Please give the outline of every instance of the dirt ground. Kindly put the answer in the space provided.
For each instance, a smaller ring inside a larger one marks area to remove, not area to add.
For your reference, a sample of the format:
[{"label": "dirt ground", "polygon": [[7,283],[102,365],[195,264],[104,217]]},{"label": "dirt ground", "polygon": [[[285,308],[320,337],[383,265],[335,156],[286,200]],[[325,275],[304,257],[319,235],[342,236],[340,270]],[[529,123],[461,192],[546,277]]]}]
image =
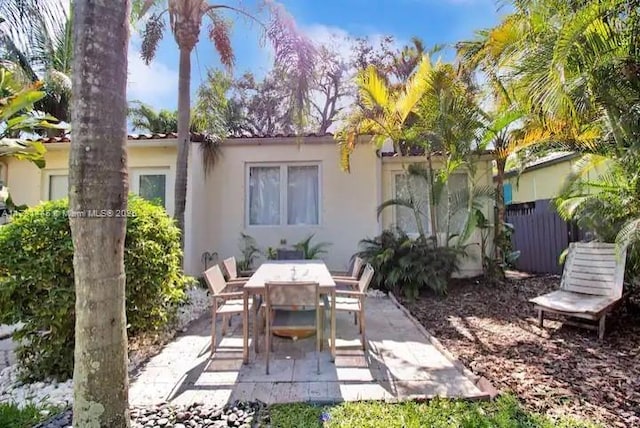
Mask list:
[{"label": "dirt ground", "polygon": [[543,329],[537,328],[537,317],[528,299],[557,288],[561,279],[557,276],[532,276],[511,271],[502,285],[487,286],[479,279],[454,280],[445,299],[426,294],[413,302],[403,302],[431,333],[476,374],[487,377],[498,390],[514,392],[529,409],[548,414],[563,414],[602,423],[606,426],[640,427],[640,307],[630,303],[624,303],[608,318],[606,335],[603,342],[598,342],[596,332],[563,325],[560,318],[547,320]]}]

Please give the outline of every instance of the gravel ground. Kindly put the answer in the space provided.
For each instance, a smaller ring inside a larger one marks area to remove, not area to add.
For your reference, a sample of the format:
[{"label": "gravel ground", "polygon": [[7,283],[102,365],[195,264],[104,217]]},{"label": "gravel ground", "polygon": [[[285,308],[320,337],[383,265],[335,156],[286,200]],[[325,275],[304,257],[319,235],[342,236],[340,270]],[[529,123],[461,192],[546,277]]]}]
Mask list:
[{"label": "gravel ground", "polygon": [[[15,364],[0,370],[0,403],[6,402],[15,403],[18,407],[22,407],[30,403],[63,407],[72,403],[73,387],[72,379],[61,383],[55,381],[49,382],[39,382],[28,384],[22,384],[18,379],[19,364]],[[180,331],[184,329],[191,321],[200,317],[209,307],[210,301],[207,290],[198,287],[188,290],[189,302],[180,308],[178,312],[176,325],[173,329],[160,333],[139,336],[129,341],[129,372],[134,370],[154,355]]]},{"label": "gravel ground", "polygon": [[[236,402],[223,408],[211,408],[199,402],[188,407],[176,407],[163,403],[152,407],[134,408],[130,411],[132,428],[161,428],[165,427],[180,428],[220,428],[227,427],[250,428],[256,427],[268,421],[265,403],[257,402]],[[38,425],[33,428],[71,428],[72,411],[68,410]]]},{"label": "gravel ground", "polygon": [[460,280],[453,283],[446,298],[425,295],[413,302],[403,302],[422,324],[468,367],[477,374],[486,377],[498,389],[515,393],[530,410],[551,414],[565,414],[602,423],[608,427],[640,427],[640,309],[634,304],[624,304],[607,320],[607,333],[603,342],[598,342],[596,332],[562,325],[558,320],[545,320],[544,329],[538,329],[536,314],[528,299],[558,288],[560,278],[556,276],[531,276],[512,272],[505,283],[497,286],[488,286],[477,280]]}]

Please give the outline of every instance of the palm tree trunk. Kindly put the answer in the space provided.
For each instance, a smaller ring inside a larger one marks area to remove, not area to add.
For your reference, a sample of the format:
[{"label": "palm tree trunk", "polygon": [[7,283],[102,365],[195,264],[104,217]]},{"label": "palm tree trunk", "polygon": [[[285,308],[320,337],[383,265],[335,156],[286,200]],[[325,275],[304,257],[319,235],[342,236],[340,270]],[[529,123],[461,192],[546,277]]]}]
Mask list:
[{"label": "palm tree trunk", "polygon": [[495,255],[497,259],[502,259],[501,249],[498,244],[501,240],[505,222],[506,213],[504,199],[504,179],[506,164],[506,158],[501,157],[496,160],[497,171],[496,180],[496,188],[495,199],[497,212],[495,228],[494,229],[494,239]]},{"label": "palm tree trunk", "polygon": [[127,109],[126,98],[128,34],[129,22],[129,0],[75,1],[73,11],[74,15],[73,114],[72,120],[73,132],[69,167],[70,175],[70,222],[74,248],[75,306],[74,427],[105,427],[116,428],[129,427],[124,253],[126,230],[126,217],[121,215],[127,208],[126,113]]},{"label": "palm tree trunk", "polygon": [[184,218],[186,203],[187,185],[188,160],[190,144],[190,82],[191,68],[190,57],[191,49],[180,47],[179,73],[178,116],[178,148],[175,187],[175,208],[174,217],[181,232],[181,248],[184,249]]}]

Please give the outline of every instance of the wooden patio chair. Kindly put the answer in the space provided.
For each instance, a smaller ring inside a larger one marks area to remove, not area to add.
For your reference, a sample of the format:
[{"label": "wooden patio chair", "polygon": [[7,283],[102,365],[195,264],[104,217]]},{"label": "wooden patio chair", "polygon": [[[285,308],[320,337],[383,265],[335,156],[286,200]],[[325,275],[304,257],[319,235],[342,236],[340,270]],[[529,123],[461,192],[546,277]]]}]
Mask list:
[{"label": "wooden patio chair", "polygon": [[359,331],[361,335],[362,346],[365,351],[367,350],[367,346],[365,328],[365,305],[366,291],[370,284],[374,274],[374,268],[369,264],[367,263],[357,285],[357,290],[336,290],[336,299],[335,310],[340,311],[353,312],[359,320]]},{"label": "wooden patio chair", "polygon": [[[225,270],[227,274],[227,283],[244,283],[250,279],[250,276],[239,276],[237,266],[236,258],[233,256],[223,260],[223,265]],[[242,272],[243,275],[249,272]]]},{"label": "wooden patio chair", "polygon": [[[356,256],[353,263],[352,268],[349,275],[332,275],[333,279],[336,284],[336,290],[344,290],[348,291],[353,290],[358,290],[359,279],[364,265],[364,260],[360,257]],[[358,315],[357,313],[354,313],[354,324],[357,325]]]},{"label": "wooden patio chair", "polygon": [[[244,310],[243,291],[237,291],[237,285],[227,283],[220,267],[216,265],[204,272],[204,277],[213,296],[211,336],[211,355],[214,354],[216,347],[216,319],[218,314],[223,315],[223,323],[221,329],[222,335],[224,336],[228,323],[226,317],[236,314],[243,314]],[[249,299],[248,310],[250,314],[253,305],[253,301]],[[248,318],[248,313],[243,317],[243,321]]]},{"label": "wooden patio chair", "polygon": [[351,288],[354,288],[358,281],[364,264],[364,260],[360,257],[356,256],[354,259],[350,272],[347,275],[333,274],[332,277],[338,286],[338,283],[347,285]]},{"label": "wooden patio chair", "polygon": [[300,330],[305,332],[314,329],[316,336],[316,348],[317,372],[320,373],[320,353],[322,349],[324,322],[323,306],[321,302],[319,284],[315,282],[265,282],[265,328],[266,374],[269,374],[269,364],[272,345],[271,329],[286,329],[290,331]]},{"label": "wooden patio chair", "polygon": [[534,298],[530,300],[538,311],[538,326],[543,327],[544,313],[549,312],[575,318],[598,321],[598,326],[591,324],[569,320],[565,323],[598,331],[598,336],[601,341],[604,337],[606,316],[622,300],[622,294],[626,256],[626,249],[617,258],[615,244],[594,242],[590,243],[582,243],[576,242],[570,244],[564,268],[559,290]]}]

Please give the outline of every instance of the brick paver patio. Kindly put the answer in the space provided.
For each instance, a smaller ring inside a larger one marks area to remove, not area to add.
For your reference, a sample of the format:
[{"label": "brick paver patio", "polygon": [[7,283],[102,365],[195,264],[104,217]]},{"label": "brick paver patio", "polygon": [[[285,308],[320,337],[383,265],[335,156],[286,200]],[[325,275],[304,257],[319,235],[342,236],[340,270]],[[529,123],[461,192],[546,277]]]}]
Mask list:
[{"label": "brick paver patio", "polygon": [[327,341],[322,355],[320,376],[315,372],[315,337],[295,341],[276,338],[271,359],[270,375],[265,374],[264,353],[251,353],[249,365],[242,365],[242,330],[239,316],[235,317],[226,337],[221,338],[216,354],[211,359],[209,353],[210,331],[210,316],[200,319],[153,358],[132,378],[129,396],[131,405],[147,405],[167,401],[177,404],[204,403],[219,406],[237,399],[258,399],[268,404],[305,401],[318,402],[334,402],[373,399],[390,401],[414,398],[427,398],[435,396],[482,398],[487,396],[474,383],[475,379],[445,356],[430,340],[427,334],[420,328],[389,298],[367,298],[366,323],[369,350],[366,354],[360,349],[358,330],[353,321],[353,317],[346,313],[337,313],[337,354],[335,364],[331,362]]}]

